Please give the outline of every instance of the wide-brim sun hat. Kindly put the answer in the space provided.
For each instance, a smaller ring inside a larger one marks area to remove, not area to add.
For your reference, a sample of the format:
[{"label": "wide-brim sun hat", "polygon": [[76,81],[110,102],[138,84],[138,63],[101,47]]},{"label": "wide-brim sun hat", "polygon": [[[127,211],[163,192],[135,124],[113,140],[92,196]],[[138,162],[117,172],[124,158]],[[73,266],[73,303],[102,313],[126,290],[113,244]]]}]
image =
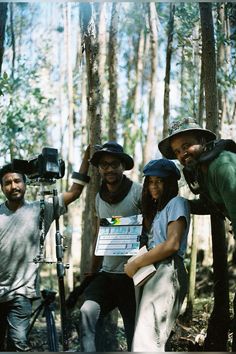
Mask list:
[{"label": "wide-brim sun hat", "polygon": [[181,120],[175,121],[171,124],[168,132],[169,134],[168,136],[159,142],[158,147],[163,156],[169,159],[176,159],[176,157],[172,149],[170,144],[172,136],[173,137],[179,135],[186,132],[196,132],[201,133],[201,136],[205,138],[207,143],[208,142],[216,139],[216,135],[211,131],[207,129],[203,129],[193,118],[189,117],[188,117]]},{"label": "wide-brim sun hat", "polygon": [[125,169],[126,170],[130,170],[133,168],[134,164],[133,158],[127,154],[123,151],[123,147],[116,142],[114,141],[109,141],[101,146],[98,150],[94,152],[93,156],[91,157],[90,162],[93,166],[98,167],[101,157],[105,154],[109,154],[119,159],[123,162]]},{"label": "wide-brim sun hat", "polygon": [[181,175],[179,170],[173,161],[171,161],[167,159],[159,159],[155,160],[152,160],[147,163],[144,168],[143,171],[144,176],[157,176],[161,178],[174,177],[178,180],[180,179]]}]

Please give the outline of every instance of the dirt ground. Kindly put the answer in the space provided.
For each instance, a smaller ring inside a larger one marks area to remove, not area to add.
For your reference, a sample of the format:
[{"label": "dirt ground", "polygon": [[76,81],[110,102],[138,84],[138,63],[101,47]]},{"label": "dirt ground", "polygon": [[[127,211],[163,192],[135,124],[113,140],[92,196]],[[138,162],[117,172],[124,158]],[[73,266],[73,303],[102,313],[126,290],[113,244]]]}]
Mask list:
[{"label": "dirt ground", "polygon": [[[174,329],[173,330],[170,342],[166,351],[184,352],[203,351],[203,345],[207,330],[208,322],[212,310],[213,302],[213,290],[212,271],[208,268],[197,275],[196,292],[196,296],[193,309],[192,319],[188,322],[183,313],[179,318]],[[122,321],[120,317],[118,317],[118,325],[116,329],[106,329],[104,336],[107,340],[106,346],[110,349],[104,351],[127,351],[127,350]],[[30,341],[32,349],[31,352],[39,352],[48,351],[45,319],[40,317],[36,322],[30,336]],[[70,314],[69,325],[69,351],[74,352],[79,352],[80,350],[78,323],[79,311],[79,306],[76,306]],[[60,320],[59,309],[56,309],[56,323],[61,343],[60,333]],[[235,273],[230,282],[231,293],[230,295],[232,303],[233,297],[233,290],[235,282]],[[228,342],[229,352],[232,342],[232,333],[229,333]],[[62,345],[60,344],[59,351],[63,351]]]}]

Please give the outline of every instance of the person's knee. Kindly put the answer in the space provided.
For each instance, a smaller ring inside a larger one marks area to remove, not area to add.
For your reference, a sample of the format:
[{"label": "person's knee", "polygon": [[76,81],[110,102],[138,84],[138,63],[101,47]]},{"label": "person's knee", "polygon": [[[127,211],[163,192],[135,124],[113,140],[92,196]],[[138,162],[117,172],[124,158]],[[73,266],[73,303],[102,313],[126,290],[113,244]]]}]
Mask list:
[{"label": "person's knee", "polygon": [[89,323],[93,322],[96,324],[100,314],[100,305],[94,301],[90,300],[86,300],[82,306],[80,310],[80,316],[82,323],[86,322]]},{"label": "person's knee", "polygon": [[7,338],[7,347],[8,351],[22,351],[22,352],[31,350],[28,344],[28,332],[30,324],[31,311],[32,309],[31,300],[26,298],[22,296],[18,296],[12,301],[11,310],[8,314]]}]

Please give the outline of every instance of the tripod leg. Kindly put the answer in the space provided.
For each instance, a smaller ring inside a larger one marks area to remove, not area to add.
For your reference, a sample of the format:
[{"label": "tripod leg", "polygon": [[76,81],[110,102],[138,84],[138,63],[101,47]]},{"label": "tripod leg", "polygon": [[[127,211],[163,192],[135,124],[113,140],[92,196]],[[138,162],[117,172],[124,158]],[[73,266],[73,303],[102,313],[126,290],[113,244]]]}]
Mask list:
[{"label": "tripod leg", "polygon": [[61,319],[62,337],[63,347],[63,351],[69,351],[68,336],[67,317],[65,299],[65,298],[64,277],[59,277],[58,279],[59,289],[60,301]]},{"label": "tripod leg", "polygon": [[41,303],[38,307],[32,314],[33,319],[31,323],[28,331],[28,335],[29,335],[33,327],[36,320],[39,316],[41,312],[43,307],[43,303]]},{"label": "tripod leg", "polygon": [[46,305],[45,308],[45,313],[47,328],[48,350],[49,349],[50,352],[58,352],[59,350],[59,346],[58,337],[56,329],[54,315],[50,307],[51,306]]}]

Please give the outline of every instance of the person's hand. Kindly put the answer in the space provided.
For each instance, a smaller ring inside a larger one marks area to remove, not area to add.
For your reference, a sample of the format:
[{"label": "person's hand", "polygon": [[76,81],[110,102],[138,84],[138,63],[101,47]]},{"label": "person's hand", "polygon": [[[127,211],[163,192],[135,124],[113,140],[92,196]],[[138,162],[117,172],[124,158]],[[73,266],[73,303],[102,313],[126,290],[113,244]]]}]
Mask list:
[{"label": "person's hand", "polygon": [[91,148],[90,143],[85,150],[84,155],[86,155],[86,157],[89,157],[90,156],[90,152]]},{"label": "person's hand", "polygon": [[134,274],[135,274],[138,269],[138,267],[135,261],[136,260],[132,261],[128,263],[127,262],[124,266],[124,270],[126,274],[127,275],[131,278],[132,278]]}]

